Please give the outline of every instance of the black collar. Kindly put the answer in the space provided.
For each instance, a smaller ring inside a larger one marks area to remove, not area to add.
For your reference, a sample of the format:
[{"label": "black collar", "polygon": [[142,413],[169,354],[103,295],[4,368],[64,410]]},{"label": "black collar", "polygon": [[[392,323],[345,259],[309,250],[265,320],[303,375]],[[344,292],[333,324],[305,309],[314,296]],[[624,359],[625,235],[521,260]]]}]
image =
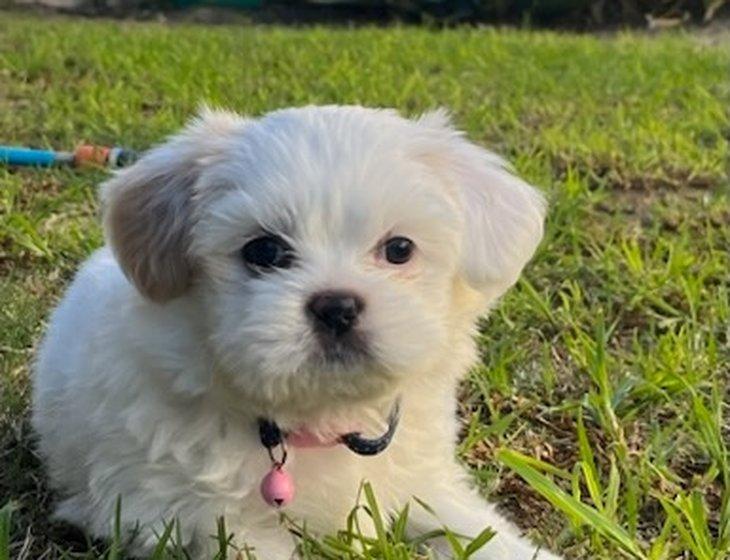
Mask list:
[{"label": "black collar", "polygon": [[[358,432],[350,432],[340,436],[338,441],[356,454],[367,456],[377,455],[388,447],[394,435],[400,420],[400,397],[394,403],[389,413],[387,421],[388,425],[387,429],[382,435],[375,438],[367,438]],[[259,435],[262,445],[270,451],[277,446],[283,443],[286,437],[275,421],[263,418],[259,418],[258,423]]]}]

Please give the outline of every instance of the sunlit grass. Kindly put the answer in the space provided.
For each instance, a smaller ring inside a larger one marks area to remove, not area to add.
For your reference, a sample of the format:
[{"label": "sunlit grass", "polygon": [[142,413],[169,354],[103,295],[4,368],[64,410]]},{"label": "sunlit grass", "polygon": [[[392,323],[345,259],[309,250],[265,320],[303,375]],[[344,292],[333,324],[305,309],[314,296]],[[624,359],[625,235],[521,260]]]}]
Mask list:
[{"label": "sunlit grass", "polygon": [[[352,103],[396,107],[407,115],[445,105],[471,137],[507,155],[523,175],[545,190],[551,202],[545,241],[523,278],[479,329],[482,358],[461,390],[459,412],[464,422],[459,454],[485,492],[504,506],[517,522],[572,558],[723,559],[730,554],[730,478],[728,462],[730,375],[728,278],[730,245],[727,165],[730,130],[730,48],[686,35],[597,37],[482,29],[289,29],[277,27],[210,27],[41,19],[0,13],[0,142],[63,148],[85,141],[145,148],[179,127],[202,100],[254,115],[279,107],[309,103]],[[25,418],[29,401],[28,370],[45,317],[82,259],[101,243],[95,189],[103,173],[0,169],[0,504],[13,503],[0,510],[0,554],[15,558],[120,558],[123,554],[120,535],[110,543],[91,543],[48,521],[50,502]],[[308,558],[417,558],[423,543],[403,531],[405,511],[393,520],[384,518],[376,539],[359,532],[354,519],[336,535],[314,535],[288,521]],[[176,525],[160,536],[159,558],[184,558]],[[357,515],[378,514],[364,493]],[[444,536],[457,555],[468,553],[468,544]],[[215,538],[222,548],[229,538],[223,524]]]}]

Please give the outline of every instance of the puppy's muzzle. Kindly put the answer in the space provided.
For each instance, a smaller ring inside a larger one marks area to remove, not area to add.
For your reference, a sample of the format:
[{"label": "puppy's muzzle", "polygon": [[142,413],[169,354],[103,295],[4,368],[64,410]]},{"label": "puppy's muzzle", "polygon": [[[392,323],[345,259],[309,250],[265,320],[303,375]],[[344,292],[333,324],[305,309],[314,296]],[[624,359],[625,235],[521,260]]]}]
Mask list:
[{"label": "puppy's muzzle", "polygon": [[336,338],[340,338],[347,334],[357,325],[359,318],[365,306],[363,299],[355,293],[344,291],[328,291],[316,293],[312,296],[307,305],[307,311],[314,324],[315,328],[320,332]]}]

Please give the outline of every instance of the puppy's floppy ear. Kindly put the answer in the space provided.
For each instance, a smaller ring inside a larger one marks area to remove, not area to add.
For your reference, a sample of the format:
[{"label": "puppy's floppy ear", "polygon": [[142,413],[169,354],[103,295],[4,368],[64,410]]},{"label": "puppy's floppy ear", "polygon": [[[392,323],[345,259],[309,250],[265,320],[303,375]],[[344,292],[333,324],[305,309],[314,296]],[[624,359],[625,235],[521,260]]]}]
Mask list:
[{"label": "puppy's floppy ear", "polygon": [[468,141],[463,134],[452,128],[447,112],[441,110],[423,115],[417,122],[430,140],[426,144],[431,146],[419,159],[430,164],[447,182],[454,191],[462,206],[465,223],[460,266],[468,283],[485,294],[491,300],[499,296],[516,282],[523,267],[532,256],[543,235],[543,225],[546,209],[545,199],[539,191],[514,175],[506,162],[496,155]]},{"label": "puppy's floppy ear", "polygon": [[226,139],[244,120],[232,114],[204,108],[197,118],[193,119],[180,134],[172,137],[165,143],[149,151],[131,167],[121,171],[101,186],[101,194],[105,235],[123,271],[143,295],[153,300],[162,302],[181,295],[191,283],[193,266],[188,252],[192,222],[194,186],[208,160],[223,151]]}]

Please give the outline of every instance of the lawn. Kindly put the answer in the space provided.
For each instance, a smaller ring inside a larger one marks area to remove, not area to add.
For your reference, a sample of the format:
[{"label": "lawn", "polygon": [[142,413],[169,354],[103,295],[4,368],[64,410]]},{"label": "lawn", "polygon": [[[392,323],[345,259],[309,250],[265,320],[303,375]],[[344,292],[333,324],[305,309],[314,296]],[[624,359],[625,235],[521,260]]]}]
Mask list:
[{"label": "lawn", "polygon": [[[397,107],[406,115],[445,105],[472,138],[508,156],[522,174],[545,190],[551,202],[546,238],[524,277],[480,328],[481,361],[464,384],[459,409],[464,425],[460,455],[482,489],[521,525],[570,558],[724,559],[730,554],[730,377],[728,273],[730,241],[727,168],[730,136],[730,39],[677,34],[654,36],[623,34],[607,37],[486,29],[290,29],[278,27],[217,27],[46,19],[0,12],[0,143],[69,148],[82,141],[146,148],[177,128],[204,101],[254,115],[284,106],[312,103],[351,103]],[[30,363],[45,320],[79,263],[101,243],[95,188],[104,175],[101,171],[0,169],[0,504],[13,503],[8,544],[3,541],[10,507],[0,513],[0,557],[33,559],[118,557],[114,546],[87,543],[77,532],[49,521],[50,501],[27,422]],[[407,558],[410,554],[397,533],[370,544],[350,558]],[[345,533],[332,542],[349,543],[353,538]]]}]

